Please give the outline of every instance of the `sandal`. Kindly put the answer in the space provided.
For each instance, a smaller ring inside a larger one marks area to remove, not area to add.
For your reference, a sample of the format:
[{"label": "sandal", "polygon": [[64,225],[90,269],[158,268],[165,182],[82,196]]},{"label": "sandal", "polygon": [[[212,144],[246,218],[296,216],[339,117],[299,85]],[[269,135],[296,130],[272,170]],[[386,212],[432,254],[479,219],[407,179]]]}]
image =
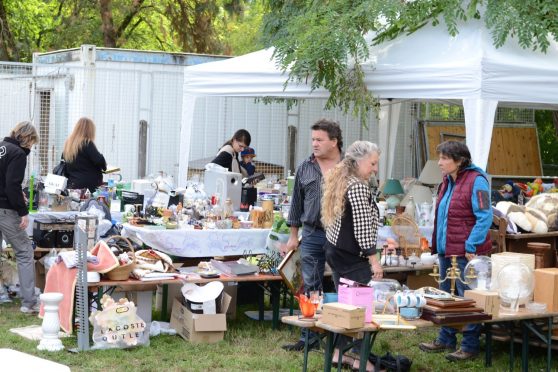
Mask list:
[{"label": "sandal", "polygon": [[[371,354],[368,359],[366,369],[367,372],[374,372],[385,371],[385,369],[381,369],[380,364],[375,362],[377,357],[373,354]],[[360,363],[359,359],[355,359],[353,364],[352,367],[352,371],[356,371],[355,372],[360,370]]]},{"label": "sandal", "polygon": [[[352,370],[356,359],[348,355],[343,355],[342,358],[342,368],[347,368],[351,370]],[[338,360],[339,352],[336,348],[334,355],[332,359],[332,367],[336,369],[338,368]]]}]

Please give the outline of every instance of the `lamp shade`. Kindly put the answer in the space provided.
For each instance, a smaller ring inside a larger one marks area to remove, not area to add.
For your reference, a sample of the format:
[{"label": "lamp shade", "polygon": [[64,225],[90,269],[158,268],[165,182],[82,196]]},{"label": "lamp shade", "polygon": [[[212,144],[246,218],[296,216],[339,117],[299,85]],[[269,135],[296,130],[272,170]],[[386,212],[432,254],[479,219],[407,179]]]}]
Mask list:
[{"label": "lamp shade", "polygon": [[429,187],[421,185],[415,184],[405,196],[401,202],[401,204],[407,206],[410,196],[412,196],[414,201],[418,204],[427,203],[432,203],[432,192]]},{"label": "lamp shade", "polygon": [[425,185],[436,185],[442,183],[442,173],[438,165],[438,160],[428,160],[422,170],[419,176],[419,182]]},{"label": "lamp shade", "polygon": [[404,192],[403,188],[399,180],[395,179],[388,179],[385,183],[382,192],[385,195],[394,195],[403,194]]}]

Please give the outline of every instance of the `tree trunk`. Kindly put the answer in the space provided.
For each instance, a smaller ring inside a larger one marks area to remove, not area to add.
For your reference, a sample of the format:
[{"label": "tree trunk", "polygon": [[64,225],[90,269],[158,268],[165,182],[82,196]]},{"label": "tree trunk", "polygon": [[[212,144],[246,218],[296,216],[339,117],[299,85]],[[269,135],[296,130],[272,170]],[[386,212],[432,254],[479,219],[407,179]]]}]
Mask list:
[{"label": "tree trunk", "polygon": [[19,52],[16,47],[14,38],[9,26],[7,15],[3,0],[0,0],[0,60],[11,61],[19,61]]},{"label": "tree trunk", "polygon": [[131,23],[140,11],[144,0],[133,0],[129,12],[124,15],[122,22],[117,28],[114,24],[112,9],[112,0],[99,0],[102,26],[104,46],[115,48],[120,47],[123,42],[121,39],[126,29]]},{"label": "tree trunk", "polygon": [[112,12],[111,6],[112,0],[100,0],[100,13],[102,24],[103,40],[105,48],[106,47],[116,48],[117,43],[116,38],[116,32],[113,21]]}]

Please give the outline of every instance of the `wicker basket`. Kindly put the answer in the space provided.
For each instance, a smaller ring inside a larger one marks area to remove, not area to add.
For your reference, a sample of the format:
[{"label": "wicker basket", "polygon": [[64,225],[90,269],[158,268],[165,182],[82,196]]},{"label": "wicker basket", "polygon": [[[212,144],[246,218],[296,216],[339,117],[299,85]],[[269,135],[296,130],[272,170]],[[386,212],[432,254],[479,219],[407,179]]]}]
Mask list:
[{"label": "wicker basket", "polygon": [[118,235],[114,235],[105,240],[108,242],[112,240],[123,240],[128,246],[130,250],[132,258],[132,262],[124,265],[119,266],[105,274],[108,279],[117,281],[121,281],[128,280],[130,274],[136,266],[136,259],[135,252],[133,246],[130,241],[126,238],[122,236]]},{"label": "wicker basket", "polygon": [[414,220],[408,216],[404,215],[399,215],[392,220],[392,230],[398,238],[400,247],[404,256],[408,258],[414,253],[418,257],[420,257],[421,251],[420,241],[421,235],[418,226]]}]

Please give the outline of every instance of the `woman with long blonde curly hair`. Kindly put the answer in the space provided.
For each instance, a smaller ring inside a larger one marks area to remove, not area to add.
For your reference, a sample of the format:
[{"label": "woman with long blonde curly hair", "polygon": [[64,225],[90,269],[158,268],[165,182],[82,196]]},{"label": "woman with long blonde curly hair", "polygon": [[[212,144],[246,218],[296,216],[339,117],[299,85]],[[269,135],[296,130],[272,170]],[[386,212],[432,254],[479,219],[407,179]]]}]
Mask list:
[{"label": "woman with long blonde curly hair", "polygon": [[[332,269],[332,276],[336,290],[341,277],[366,284],[373,278],[382,278],[383,271],[376,255],[376,241],[379,222],[379,211],[369,186],[369,180],[372,174],[377,174],[380,151],[376,144],[366,141],[356,141],[348,147],[344,159],[326,174],[324,183],[321,210],[322,222],[326,231],[326,243],[324,247],[327,262]],[[354,369],[359,367],[360,361],[345,355],[342,359],[342,363]],[[345,337],[339,339],[337,351],[333,354],[337,355],[347,341]],[[372,370],[371,362],[367,361],[367,370]],[[334,357],[333,361],[339,360]]]},{"label": "woman with long blonde curly hair", "polygon": [[107,167],[106,161],[104,157],[97,149],[94,142],[95,140],[96,128],[94,122],[90,118],[82,117],[77,121],[72,132],[65,142],[62,156],[66,163],[66,173],[65,175],[68,179],[68,188],[73,189],[82,189],[87,188],[92,192],[103,183],[103,177],[102,173]]},{"label": "woman with long blonde curly hair", "polygon": [[325,247],[327,261],[334,271],[334,281],[337,286],[340,276],[365,283],[372,278],[371,265],[376,278],[383,276],[383,271],[376,257],[376,241],[379,222],[379,210],[373,198],[368,182],[371,175],[377,173],[380,150],[376,144],[366,141],[356,141],[347,149],[344,159],[333,169],[327,174],[325,178],[321,212],[327,240]]}]

